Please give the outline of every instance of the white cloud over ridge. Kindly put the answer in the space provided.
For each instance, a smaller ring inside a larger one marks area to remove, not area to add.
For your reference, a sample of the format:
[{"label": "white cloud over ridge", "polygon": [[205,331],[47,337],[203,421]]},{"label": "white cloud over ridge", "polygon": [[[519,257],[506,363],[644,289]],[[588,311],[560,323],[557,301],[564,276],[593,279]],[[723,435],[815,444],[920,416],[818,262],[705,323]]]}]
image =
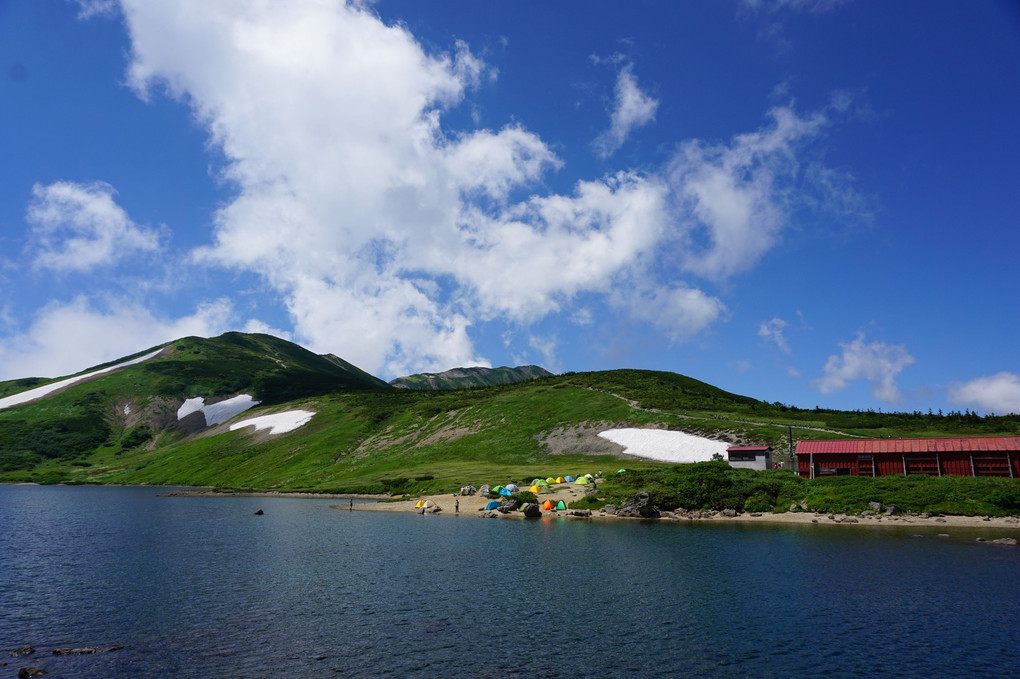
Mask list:
[{"label": "white cloud over ridge", "polygon": [[158,231],[138,226],[114,200],[115,190],[106,183],[81,184],[72,182],[56,182],[45,186],[36,183],[32,190],[33,198],[28,207],[27,219],[31,226],[29,251],[34,268],[60,272],[73,271],[80,272],[114,264],[124,258],[140,252],[154,252],[160,248]]},{"label": "white cloud over ridge", "polygon": [[[474,323],[498,319],[525,326],[554,313],[572,313],[571,303],[582,293],[681,342],[720,319],[726,306],[681,274],[719,281],[754,266],[776,242],[789,216],[786,192],[800,180],[796,156],[799,145],[815,136],[826,122],[821,114],[802,119],[790,108],[775,108],[771,125],[725,142],[686,141],[662,172],[621,171],[599,178],[578,180],[569,194],[539,194],[542,178],[563,165],[546,142],[520,124],[463,132],[443,129],[443,115],[481,82],[487,67],[461,42],[452,53],[429,54],[403,25],[385,25],[366,4],[302,0],[284,5],[238,0],[157,3],[122,0],[133,48],[128,80],[143,98],[160,89],[188,104],[227,160],[225,174],[237,187],[236,197],[216,214],[213,243],[193,253],[198,261],[256,272],[281,294],[294,323],[294,337],[315,351],[337,353],[368,371],[390,375],[488,363],[475,349],[469,330]],[[618,80],[614,143],[654,117],[656,101],[641,92],[627,67]]]},{"label": "white cloud over ridge", "polygon": [[189,316],[175,319],[161,318],[135,303],[112,301],[100,308],[84,297],[78,297],[67,303],[53,303],[40,310],[30,328],[22,334],[3,338],[0,342],[0,381],[28,377],[55,377],[79,372],[88,365],[95,365],[132,354],[142,349],[186,336],[214,336],[231,329],[233,311],[229,301],[219,300],[202,306]]},{"label": "white cloud over ridge", "polygon": [[897,403],[903,401],[903,395],[895,383],[896,378],[904,368],[914,363],[915,359],[907,351],[903,345],[889,345],[882,342],[865,342],[864,333],[860,333],[853,341],[838,343],[843,353],[839,356],[833,355],[829,357],[824,367],[824,375],[814,382],[821,393],[826,394],[845,388],[850,380],[866,379],[870,383],[872,395],[879,400],[890,403]]},{"label": "white cloud over ridge", "polygon": [[976,405],[986,411],[1001,414],[1020,414],[1020,375],[1004,371],[993,375],[977,378],[964,383],[958,383],[951,386],[947,395],[950,402],[959,405]]}]

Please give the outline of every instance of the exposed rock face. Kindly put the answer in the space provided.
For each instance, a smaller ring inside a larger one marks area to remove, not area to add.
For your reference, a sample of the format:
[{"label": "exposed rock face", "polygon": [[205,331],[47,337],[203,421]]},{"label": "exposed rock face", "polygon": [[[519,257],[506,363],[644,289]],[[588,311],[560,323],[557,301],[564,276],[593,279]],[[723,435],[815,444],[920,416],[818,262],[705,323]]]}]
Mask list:
[{"label": "exposed rock face", "polygon": [[883,506],[881,502],[873,501],[868,503],[874,512],[880,512],[883,510]]},{"label": "exposed rock face", "polygon": [[733,509],[725,509],[721,511],[722,516],[728,517],[732,518],[738,515],[737,511]]},{"label": "exposed rock face", "polygon": [[654,506],[648,493],[643,490],[630,498],[617,512],[616,516],[638,518],[660,518],[660,511]]},{"label": "exposed rock face", "polygon": [[617,515],[617,509],[616,505],[612,504],[606,504],[602,511],[608,515]]},{"label": "exposed rock face", "polygon": [[9,651],[9,656],[14,657],[22,657],[34,655],[35,651],[34,647],[30,646],[25,646],[23,647],[16,648]]},{"label": "exposed rock face", "polygon": [[44,668],[29,666],[20,668],[18,674],[18,679],[28,679],[48,674]]},{"label": "exposed rock face", "polygon": [[538,504],[534,503],[529,503],[524,506],[523,512],[526,517],[531,518],[538,518],[542,516],[541,508]]},{"label": "exposed rock face", "polygon": [[508,498],[510,499],[503,500],[500,507],[498,511],[505,513],[517,510],[520,506],[520,502],[515,498]]}]

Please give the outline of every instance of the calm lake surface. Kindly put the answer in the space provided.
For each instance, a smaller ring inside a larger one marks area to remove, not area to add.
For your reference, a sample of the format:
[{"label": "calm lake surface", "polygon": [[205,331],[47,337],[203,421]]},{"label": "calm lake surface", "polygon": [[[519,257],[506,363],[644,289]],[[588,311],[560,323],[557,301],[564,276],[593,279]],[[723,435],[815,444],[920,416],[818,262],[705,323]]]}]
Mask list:
[{"label": "calm lake surface", "polygon": [[[829,526],[609,523],[556,519],[521,521],[382,513],[331,509],[337,500],[161,497],[162,489],[0,486],[0,677],[16,677],[19,666],[44,666],[52,677],[451,677],[860,677],[1020,677],[1020,548],[977,544],[972,533],[951,529],[952,538],[910,538],[923,531]],[[117,645],[125,649],[87,656],[52,656],[55,648]],[[35,657],[10,658],[9,649],[35,646]]]}]

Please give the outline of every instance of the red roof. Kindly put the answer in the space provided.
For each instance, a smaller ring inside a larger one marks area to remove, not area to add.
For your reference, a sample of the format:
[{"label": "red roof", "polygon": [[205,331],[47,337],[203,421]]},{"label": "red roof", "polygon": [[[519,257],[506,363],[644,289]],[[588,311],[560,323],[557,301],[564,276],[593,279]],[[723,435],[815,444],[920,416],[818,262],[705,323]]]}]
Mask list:
[{"label": "red roof", "polygon": [[771,450],[771,446],[732,446],[727,448],[727,452],[765,452]]},{"label": "red roof", "polygon": [[901,453],[916,452],[943,452],[1020,451],[1020,436],[982,436],[978,437],[952,437],[901,439],[853,439],[810,441],[797,442],[796,454],[800,455],[805,454],[823,454],[827,453],[848,454]]}]

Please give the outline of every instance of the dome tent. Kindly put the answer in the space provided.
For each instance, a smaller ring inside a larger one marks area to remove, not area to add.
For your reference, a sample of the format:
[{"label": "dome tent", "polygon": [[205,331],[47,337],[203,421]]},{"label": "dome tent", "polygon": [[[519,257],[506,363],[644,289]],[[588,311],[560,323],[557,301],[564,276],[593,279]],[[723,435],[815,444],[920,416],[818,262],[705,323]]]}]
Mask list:
[{"label": "dome tent", "polygon": [[499,501],[495,500],[491,500],[490,502],[485,505],[485,510],[493,510],[497,509],[501,506]]},{"label": "dome tent", "polygon": [[559,500],[556,504],[555,509],[560,510],[565,510],[568,508],[563,500]]},{"label": "dome tent", "polygon": [[552,501],[548,499],[542,504],[541,509],[546,511],[554,509],[554,505]]}]

